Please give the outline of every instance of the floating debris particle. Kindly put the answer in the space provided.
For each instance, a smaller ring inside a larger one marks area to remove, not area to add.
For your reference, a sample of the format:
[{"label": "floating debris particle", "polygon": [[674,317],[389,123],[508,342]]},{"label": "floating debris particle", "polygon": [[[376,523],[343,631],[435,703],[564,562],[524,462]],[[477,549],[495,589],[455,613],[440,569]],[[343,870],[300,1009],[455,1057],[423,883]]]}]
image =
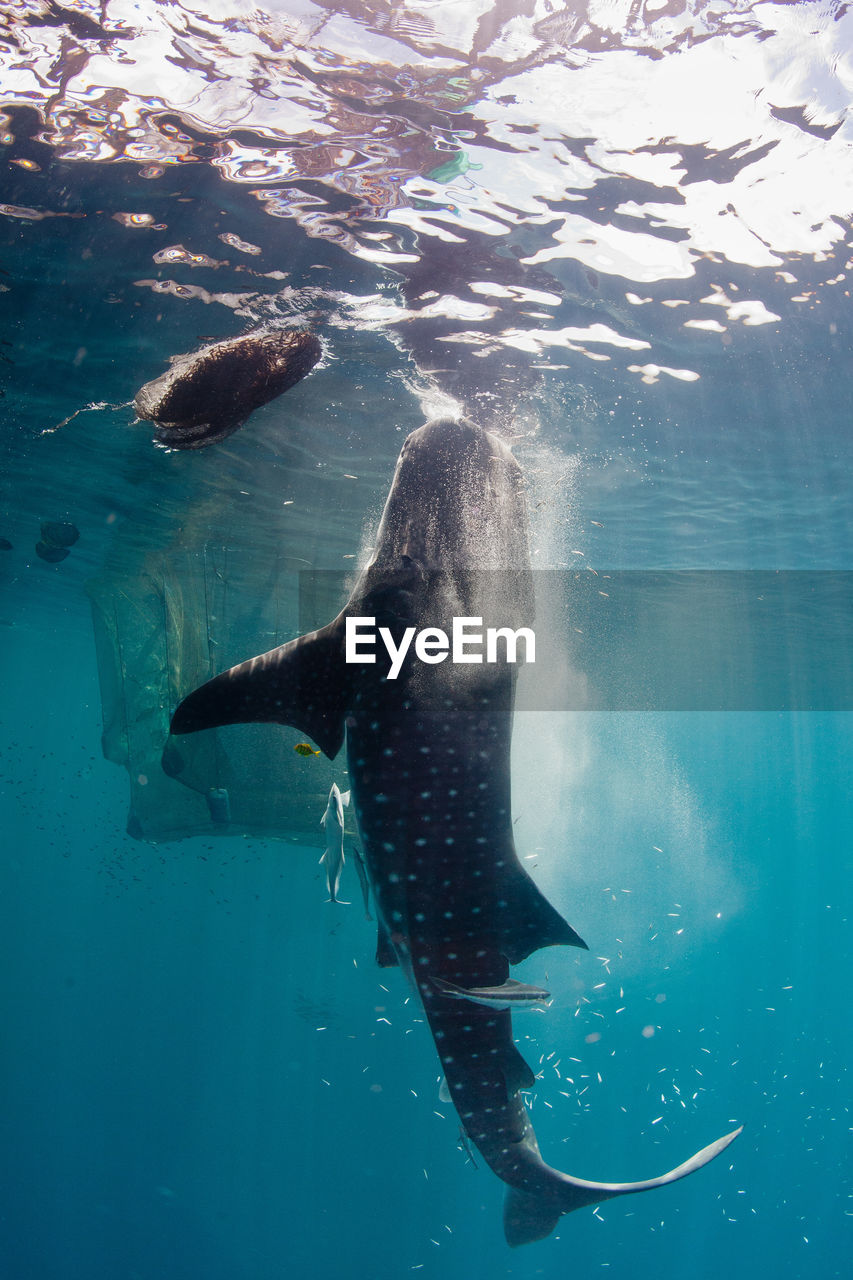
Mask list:
[{"label": "floating debris particle", "polygon": [[44,542],[54,546],[69,548],[76,543],[80,535],[76,526],[69,522],[50,521],[42,523],[40,529],[41,537]]},{"label": "floating debris particle", "polygon": [[260,247],[249,242],[243,240],[233,233],[226,232],[219,235],[219,239],[224,243],[236,249],[241,252],[252,255],[259,255],[262,251]]},{"label": "floating debris particle", "polygon": [[117,212],[112,215],[112,219],[129,228],[160,230],[166,229],[165,224],[156,223],[153,214],[141,212]]},{"label": "floating debris particle", "polygon": [[133,401],[138,418],[155,422],[157,442],[176,449],[198,449],[221,440],[236,431],[255,410],[287,391],[310,372],[323,353],[319,339],[307,330],[262,329],[231,340],[216,342],[195,352],[172,357],[169,371],[141,387]]},{"label": "floating debris particle", "polygon": [[76,526],[68,522],[54,521],[48,521],[41,524],[40,530],[41,538],[35,547],[37,555],[48,563],[59,563],[67,557],[70,549],[77,541],[80,535]]}]

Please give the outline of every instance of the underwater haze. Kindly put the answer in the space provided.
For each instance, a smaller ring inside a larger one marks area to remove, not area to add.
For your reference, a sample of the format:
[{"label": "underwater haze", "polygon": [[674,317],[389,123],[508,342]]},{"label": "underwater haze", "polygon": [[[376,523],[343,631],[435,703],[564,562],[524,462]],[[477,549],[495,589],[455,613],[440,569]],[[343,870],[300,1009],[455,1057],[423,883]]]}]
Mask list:
[{"label": "underwater haze", "polygon": [[[0,634],[2,638],[0,1270],[8,1280],[195,1280],[637,1277],[827,1280],[848,1275],[853,1246],[850,981],[853,672],[853,14],[843,2],[556,0],[8,0],[0,17]],[[582,1179],[652,1178],[741,1124],[744,1132],[715,1162],[675,1185],[563,1216],[549,1239],[510,1250],[501,1229],[503,1185],[462,1138],[423,1013],[401,970],[376,967],[375,903],[362,900],[349,813],[339,903],[328,902],[321,824],[331,783],[350,787],[343,753],[330,763],[293,728],[237,725],[181,739],[183,782],[160,765],[175,705],[207,677],[332,619],[348,575],[367,562],[403,440],[435,416],[467,416],[510,446],[525,479],[535,577],[547,583],[536,622],[565,660],[543,697],[519,697],[512,747],[513,833],[523,867],[590,948],[535,951],[512,975],[552,992],[550,1008],[516,1014],[514,1039],[537,1079],[525,1098],[546,1161]],[[279,329],[315,335],[320,358],[278,396],[226,418],[192,448],[137,416],[139,392],[200,348]]]}]

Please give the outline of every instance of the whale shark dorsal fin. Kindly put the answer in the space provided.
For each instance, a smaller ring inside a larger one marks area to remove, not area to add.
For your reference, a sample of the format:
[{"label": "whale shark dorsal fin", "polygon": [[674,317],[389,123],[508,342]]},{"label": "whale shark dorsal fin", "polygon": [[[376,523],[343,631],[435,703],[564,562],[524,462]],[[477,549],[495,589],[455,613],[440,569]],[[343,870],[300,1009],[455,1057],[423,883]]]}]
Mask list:
[{"label": "whale shark dorsal fin", "polygon": [[169,732],[179,734],[228,724],[254,722],[274,722],[292,726],[313,740],[331,760],[338,754],[344,738],[344,718],[349,687],[348,668],[344,660],[343,625],[339,618],[327,626],[235,666],[202,685],[180,703],[173,717]]}]

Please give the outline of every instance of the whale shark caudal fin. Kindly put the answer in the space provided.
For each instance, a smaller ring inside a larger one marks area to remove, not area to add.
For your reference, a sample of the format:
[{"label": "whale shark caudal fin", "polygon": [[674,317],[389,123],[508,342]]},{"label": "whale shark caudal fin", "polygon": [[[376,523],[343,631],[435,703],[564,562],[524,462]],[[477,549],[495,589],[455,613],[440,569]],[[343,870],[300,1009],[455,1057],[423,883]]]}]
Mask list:
[{"label": "whale shark caudal fin", "polygon": [[338,619],[327,626],[231,668],[207,682],[184,699],[175,711],[170,728],[173,735],[229,724],[255,722],[275,722],[292,726],[312,739],[331,760],[342,747],[344,735],[344,710],[347,694],[347,667],[344,661],[343,629]]},{"label": "whale shark caudal fin", "polygon": [[507,1187],[504,1202],[503,1220],[505,1237],[508,1244],[513,1247],[543,1239],[550,1235],[563,1213],[562,1207],[551,1198],[529,1193],[519,1188]]},{"label": "whale shark caudal fin", "polygon": [[513,1247],[545,1238],[555,1227],[562,1214],[618,1196],[651,1190],[679,1180],[698,1170],[724,1151],[743,1130],[741,1126],[702,1149],[680,1165],[659,1177],[630,1183],[601,1183],[575,1178],[544,1166],[543,1171],[547,1176],[547,1185],[533,1192],[510,1186],[507,1190],[504,1206],[504,1229],[507,1242]]}]

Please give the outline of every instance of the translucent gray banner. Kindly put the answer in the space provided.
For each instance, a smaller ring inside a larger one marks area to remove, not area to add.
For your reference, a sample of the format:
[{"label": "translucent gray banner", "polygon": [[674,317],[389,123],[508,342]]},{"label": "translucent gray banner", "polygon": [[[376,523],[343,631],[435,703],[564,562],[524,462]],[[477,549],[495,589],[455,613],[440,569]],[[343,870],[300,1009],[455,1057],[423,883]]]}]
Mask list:
[{"label": "translucent gray banner", "polygon": [[[522,710],[715,711],[853,710],[853,571],[588,571],[546,570],[528,574],[486,572],[461,575],[430,574],[429,608],[419,617],[419,598],[407,596],[410,613],[396,609],[399,626],[443,627],[450,638],[455,614],[482,599],[488,603],[482,627],[519,626],[520,579],[527,576],[535,588],[535,617],[521,620],[535,631],[535,661],[519,668],[516,706]],[[314,570],[300,574],[300,630],[324,625],[345,605],[358,575]],[[447,617],[437,616],[435,603],[448,595]],[[500,600],[516,602],[502,619]],[[413,643],[409,661],[417,662]]]}]

